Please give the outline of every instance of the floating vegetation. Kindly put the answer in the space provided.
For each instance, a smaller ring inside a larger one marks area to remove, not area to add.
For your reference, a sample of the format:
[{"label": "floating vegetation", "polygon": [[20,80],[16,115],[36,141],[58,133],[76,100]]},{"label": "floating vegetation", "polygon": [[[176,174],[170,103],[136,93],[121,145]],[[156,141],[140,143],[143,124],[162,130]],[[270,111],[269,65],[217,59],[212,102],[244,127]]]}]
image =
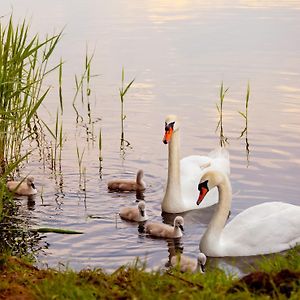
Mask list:
[{"label": "floating vegetation", "polygon": [[216,129],[216,133],[219,129],[219,137],[220,145],[221,147],[225,147],[229,142],[228,143],[228,138],[224,135],[223,122],[223,106],[225,95],[227,92],[229,88],[226,88],[224,91],[224,87],[223,82],[222,82],[220,90],[220,103],[216,105],[219,115],[219,120]]},{"label": "floating vegetation", "polygon": [[52,228],[42,227],[40,228],[34,229],[30,229],[31,232],[46,233],[50,233],[67,234],[83,234],[83,232],[79,231],[70,230],[58,228]]},{"label": "floating vegetation", "polygon": [[247,89],[245,105],[245,111],[243,112],[239,111],[239,114],[244,118],[245,122],[245,126],[241,133],[239,138],[242,138],[244,135],[245,137],[245,144],[247,163],[247,168],[249,165],[249,158],[250,152],[249,148],[248,135],[248,107],[250,95],[250,86],[248,82]]},{"label": "floating vegetation", "polygon": [[124,157],[125,151],[125,149],[130,146],[130,142],[129,141],[125,139],[124,132],[124,122],[126,118],[126,116],[124,112],[124,104],[125,96],[131,86],[135,80],[134,78],[125,88],[125,75],[124,66],[122,69],[122,81],[121,88],[119,88],[120,101],[121,105],[121,111],[120,115],[121,123],[121,131],[120,146],[120,150]]}]

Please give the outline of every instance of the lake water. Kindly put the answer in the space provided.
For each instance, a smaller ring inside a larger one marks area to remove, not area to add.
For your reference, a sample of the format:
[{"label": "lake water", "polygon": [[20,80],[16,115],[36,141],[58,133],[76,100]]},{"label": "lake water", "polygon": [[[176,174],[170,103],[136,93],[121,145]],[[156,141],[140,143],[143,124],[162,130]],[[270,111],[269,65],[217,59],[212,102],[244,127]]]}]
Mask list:
[{"label": "lake water", "polygon": [[[64,28],[62,38],[55,52],[53,63],[64,60],[63,79],[64,113],[63,118],[64,143],[62,155],[61,173],[52,171],[47,163],[41,161],[37,150],[22,173],[34,175],[39,192],[32,203],[20,198],[20,203],[25,214],[29,216],[34,227],[52,227],[84,231],[83,235],[46,234],[44,241],[50,245],[39,257],[42,265],[57,266],[60,262],[78,270],[85,267],[101,267],[110,272],[122,265],[133,261],[137,256],[146,261],[149,268],[163,267],[168,260],[170,244],[164,240],[148,238],[138,233],[137,226],[120,220],[117,213],[122,206],[136,206],[136,194],[108,193],[106,183],[114,178],[134,178],[138,169],[143,168],[148,187],[144,194],[151,220],[162,221],[160,205],[167,176],[167,146],[162,143],[165,115],[173,113],[181,117],[181,157],[193,154],[204,155],[219,145],[219,133],[215,131],[219,118],[216,106],[218,102],[221,83],[229,89],[225,97],[223,126],[231,157],[231,181],[234,194],[230,219],[246,208],[265,201],[283,201],[299,205],[300,145],[300,1],[212,1],[164,0],[66,1],[2,0],[1,15],[9,15],[12,9],[16,21],[26,17],[31,22],[31,32],[42,36],[59,32]],[[185,213],[185,232],[181,242],[185,254],[196,257],[200,239],[214,210],[210,209]],[[86,49],[90,55],[94,52],[91,68],[92,77],[90,98],[76,99],[76,105],[84,120],[77,123],[72,103],[75,92],[75,73],[79,78],[83,72]],[[52,129],[55,125],[55,115],[59,105],[57,75],[52,74],[47,81],[53,88],[40,114]],[[119,92],[122,66],[125,70],[125,82],[135,81],[125,97],[125,137],[131,146],[120,151],[120,137],[121,133]],[[239,138],[246,122],[237,111],[244,111],[247,86],[249,81],[250,87],[247,136],[250,151],[247,156],[245,136]],[[209,262],[243,273],[242,260],[214,260]],[[77,149],[82,157],[82,166],[86,171],[85,191],[79,173]],[[100,172],[98,142],[100,127],[102,132],[102,168]],[[89,122],[86,101],[90,101],[92,126]],[[87,134],[86,127],[94,133],[94,143],[92,134]],[[169,222],[175,216],[168,216],[164,221]]]}]

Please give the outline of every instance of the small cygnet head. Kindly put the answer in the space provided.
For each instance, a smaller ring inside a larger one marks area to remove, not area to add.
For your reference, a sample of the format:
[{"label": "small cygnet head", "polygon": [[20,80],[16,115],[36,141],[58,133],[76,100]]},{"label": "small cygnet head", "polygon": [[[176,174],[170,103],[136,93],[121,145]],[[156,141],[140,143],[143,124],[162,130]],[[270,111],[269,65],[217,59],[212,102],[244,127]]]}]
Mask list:
[{"label": "small cygnet head", "polygon": [[179,228],[183,231],[184,231],[184,226],[183,228],[184,222],[184,221],[183,217],[179,216],[177,216],[174,220],[174,227],[178,227]]},{"label": "small cygnet head", "polygon": [[142,178],[144,174],[143,170],[141,169],[139,170],[138,170],[137,174],[137,178],[142,179]]},{"label": "small cygnet head", "polygon": [[145,208],[146,204],[145,206],[145,201],[140,201],[138,204],[138,208],[141,215],[143,218],[145,215]]},{"label": "small cygnet head", "polygon": [[26,180],[28,186],[33,187],[31,188],[35,189],[34,181],[34,177],[32,176],[28,176]]},{"label": "small cygnet head", "polygon": [[200,268],[200,270],[203,274],[205,271],[205,267],[206,261],[207,259],[205,254],[204,253],[200,253],[198,257],[198,265]]},{"label": "small cygnet head", "polygon": [[143,180],[144,173],[142,169],[138,170],[136,178],[136,183],[141,186],[140,189],[142,190],[146,188],[146,184]]},{"label": "small cygnet head", "polygon": [[165,120],[165,132],[164,136],[163,141],[164,144],[168,144],[171,140],[173,133],[174,132],[179,129],[179,122],[177,116],[173,115],[168,115]]}]

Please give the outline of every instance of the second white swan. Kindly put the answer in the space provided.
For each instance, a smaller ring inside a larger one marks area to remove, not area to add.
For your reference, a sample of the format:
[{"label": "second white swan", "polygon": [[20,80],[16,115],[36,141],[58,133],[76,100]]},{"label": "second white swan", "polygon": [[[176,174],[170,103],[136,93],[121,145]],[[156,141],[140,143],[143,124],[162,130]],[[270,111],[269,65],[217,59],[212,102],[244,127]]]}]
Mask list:
[{"label": "second white swan", "polygon": [[300,206],[296,206],[291,204],[280,202],[268,202],[253,206],[245,210],[239,214],[230,222],[225,227],[231,205],[232,193],[230,182],[228,176],[218,171],[214,171],[210,170],[205,173],[200,181],[198,188],[200,192],[197,204],[201,203],[209,190],[217,186],[219,193],[219,201],[214,214],[200,242],[200,251],[206,255],[214,257],[235,256],[247,256],[267,254],[283,251],[293,247],[300,243]]},{"label": "second white swan", "polygon": [[180,126],[178,118],[174,115],[170,115],[166,117],[165,124],[165,134],[163,140],[164,144],[168,144],[168,174],[167,183],[163,200],[161,205],[164,212],[171,213],[179,213],[195,209],[207,207],[217,203],[218,196],[216,188],[209,193],[207,201],[197,206],[194,199],[198,196],[197,190],[198,182],[207,167],[220,170],[229,175],[230,171],[229,153],[226,149],[220,148],[213,151],[206,156],[193,155],[184,158],[180,160],[180,151],[179,132]]}]

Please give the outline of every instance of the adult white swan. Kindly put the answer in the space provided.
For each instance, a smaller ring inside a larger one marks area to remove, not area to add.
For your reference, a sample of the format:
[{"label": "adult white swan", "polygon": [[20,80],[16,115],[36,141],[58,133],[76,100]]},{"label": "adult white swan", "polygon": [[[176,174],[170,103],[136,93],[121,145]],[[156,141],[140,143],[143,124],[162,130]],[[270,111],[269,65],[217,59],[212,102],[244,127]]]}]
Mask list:
[{"label": "adult white swan", "polygon": [[293,247],[300,242],[300,206],[296,206],[291,204],[280,202],[268,202],[253,206],[245,210],[239,214],[230,222],[225,226],[231,205],[232,194],[230,182],[227,176],[221,172],[213,170],[208,170],[203,176],[200,181],[198,188],[200,192],[197,204],[200,204],[209,190],[217,186],[219,193],[219,201],[214,214],[200,242],[200,249],[205,255],[214,257],[235,256],[247,256],[265,254],[279,252]]},{"label": "adult white swan", "polygon": [[179,213],[195,209],[207,207],[216,203],[218,198],[217,190],[215,189],[211,191],[206,202],[197,206],[194,199],[198,196],[197,187],[200,179],[203,174],[205,168],[215,168],[221,170],[229,175],[230,171],[229,153],[226,149],[222,148],[217,149],[208,154],[208,156],[200,156],[196,155],[185,157],[180,162],[180,151],[179,130],[180,126],[178,118],[174,115],[170,115],[166,117],[165,124],[165,134],[163,139],[163,143],[168,144],[168,177],[164,197],[161,205],[164,212],[173,213]]}]

